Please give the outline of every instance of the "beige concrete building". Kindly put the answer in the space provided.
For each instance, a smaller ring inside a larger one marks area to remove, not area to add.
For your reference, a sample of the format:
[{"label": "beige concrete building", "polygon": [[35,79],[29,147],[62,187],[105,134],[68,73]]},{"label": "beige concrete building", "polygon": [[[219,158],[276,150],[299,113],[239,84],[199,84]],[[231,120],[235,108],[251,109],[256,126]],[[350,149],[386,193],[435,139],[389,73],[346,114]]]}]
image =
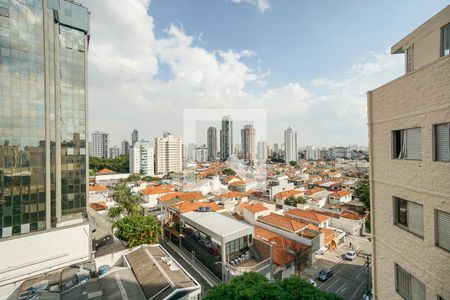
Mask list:
[{"label": "beige concrete building", "polygon": [[162,137],[155,138],[155,154],[156,170],[156,174],[166,174],[170,172],[175,172],[177,173],[182,171],[182,140],[167,132],[165,132]]},{"label": "beige concrete building", "polygon": [[450,6],[448,6],[392,47],[391,52],[395,54],[405,53],[406,74],[368,93],[368,113],[371,162],[371,193],[373,248],[373,271],[375,299],[450,299],[450,141]]}]

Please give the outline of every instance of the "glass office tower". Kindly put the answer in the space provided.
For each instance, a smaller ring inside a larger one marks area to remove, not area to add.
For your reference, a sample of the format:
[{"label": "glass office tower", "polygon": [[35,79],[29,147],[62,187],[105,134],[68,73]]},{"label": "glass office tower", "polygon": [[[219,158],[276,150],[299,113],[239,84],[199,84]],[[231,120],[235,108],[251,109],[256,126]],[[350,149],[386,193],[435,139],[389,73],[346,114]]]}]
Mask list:
[{"label": "glass office tower", "polygon": [[87,54],[89,38],[89,12],[86,8],[70,0],[0,0],[0,239],[64,225],[66,221],[86,220],[88,159],[86,138],[88,121],[87,114]]}]

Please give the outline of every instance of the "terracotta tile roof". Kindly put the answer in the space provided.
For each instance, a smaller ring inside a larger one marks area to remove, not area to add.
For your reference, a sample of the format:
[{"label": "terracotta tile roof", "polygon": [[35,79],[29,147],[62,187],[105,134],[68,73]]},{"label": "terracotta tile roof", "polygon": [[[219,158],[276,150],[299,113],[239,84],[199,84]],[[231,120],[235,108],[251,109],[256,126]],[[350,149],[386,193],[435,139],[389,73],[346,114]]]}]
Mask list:
[{"label": "terracotta tile roof", "polygon": [[302,194],[303,194],[303,192],[296,190],[288,190],[290,191],[285,191],[275,194],[274,198],[277,199],[284,199],[288,197],[297,195]]},{"label": "terracotta tile roof", "polygon": [[171,200],[175,198],[177,198],[183,201],[192,201],[204,199],[204,196],[200,193],[202,192],[172,192],[174,193],[167,194],[160,197],[159,196],[159,201],[164,202],[170,201]]},{"label": "terracotta tile roof", "polygon": [[258,220],[264,223],[290,231],[294,232],[298,232],[308,226],[306,224],[295,219],[289,218],[288,217],[272,213],[266,216],[262,217],[261,216]]},{"label": "terracotta tile roof", "polygon": [[349,191],[343,190],[334,192],[328,196],[336,197],[340,197],[339,198],[347,196],[353,194]]},{"label": "terracotta tile roof", "polygon": [[290,251],[296,252],[301,251],[308,248],[307,246],[286,238],[284,236],[277,234],[273,232],[260,227],[254,226],[254,238],[268,242],[273,245],[272,251],[273,259],[274,263],[280,266],[288,264],[294,260],[295,258],[294,254]]},{"label": "terracotta tile roof", "polygon": [[233,182],[228,185],[230,186],[235,186],[245,184],[245,181],[240,180],[240,181]]},{"label": "terracotta tile roof", "polygon": [[319,213],[313,210],[304,210],[295,208],[284,213],[287,215],[289,215],[302,218],[309,220],[314,221],[321,223],[331,219],[327,216]]},{"label": "terracotta tile roof", "polygon": [[100,185],[96,185],[92,186],[89,186],[89,191],[91,192],[100,193],[104,193],[109,191],[109,190],[106,186]]},{"label": "terracotta tile roof", "polygon": [[238,177],[231,175],[230,175],[228,176],[224,179],[225,184],[226,183],[227,183],[236,178]]},{"label": "terracotta tile roof", "polygon": [[172,205],[172,207],[176,209],[177,211],[181,213],[185,213],[195,211],[199,209],[199,207],[211,207],[212,211],[217,211],[223,209],[224,207],[219,205],[214,202],[197,202],[183,201],[183,202]]},{"label": "terracotta tile roof", "polygon": [[308,228],[317,231],[324,232],[324,243],[327,244],[329,243],[336,237],[334,231],[328,228],[320,228],[317,226],[309,223]]},{"label": "terracotta tile roof", "polygon": [[104,168],[100,170],[99,169],[98,173],[103,174],[111,173],[115,173],[115,172],[107,168]]},{"label": "terracotta tile roof", "polygon": [[342,218],[350,219],[355,220],[361,220],[365,218],[367,216],[363,214],[360,214],[348,211],[344,211],[341,215]]},{"label": "terracotta tile roof", "polygon": [[201,192],[188,192],[187,193],[183,193],[181,194],[176,197],[184,201],[194,201],[204,199],[204,197]]},{"label": "terracotta tile roof", "polygon": [[172,185],[157,185],[159,186],[148,185],[144,190],[140,191],[141,194],[146,195],[152,195],[161,194],[170,193],[174,191],[174,186]]},{"label": "terracotta tile roof", "polygon": [[247,197],[247,195],[236,191],[232,191],[232,192],[225,193],[217,195],[215,196],[218,198],[222,198],[220,199],[226,198],[224,199],[234,198],[239,197],[237,198],[242,198]]},{"label": "terracotta tile roof", "polygon": [[184,193],[182,192],[175,192],[171,193],[164,195],[160,197],[159,196],[159,201],[162,202],[166,202],[171,200]]},{"label": "terracotta tile roof", "polygon": [[326,189],[318,187],[317,187],[310,189],[305,192],[305,195],[313,195],[313,194],[321,192],[326,191]]},{"label": "terracotta tile roof", "polygon": [[100,211],[105,210],[107,209],[107,205],[103,202],[94,202],[96,203],[92,203],[91,202],[90,207],[96,211]]},{"label": "terracotta tile roof", "polygon": [[252,201],[248,203],[243,202],[238,206],[242,208],[243,209],[245,209],[253,213],[253,214],[256,213],[267,210],[269,209],[264,206],[264,205],[257,201]]}]

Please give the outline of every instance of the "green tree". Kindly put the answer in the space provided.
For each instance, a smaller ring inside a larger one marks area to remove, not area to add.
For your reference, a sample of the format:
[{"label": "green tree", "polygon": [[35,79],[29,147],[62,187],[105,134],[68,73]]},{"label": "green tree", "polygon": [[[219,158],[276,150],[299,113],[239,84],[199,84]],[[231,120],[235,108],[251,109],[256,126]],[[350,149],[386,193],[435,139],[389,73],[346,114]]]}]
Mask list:
[{"label": "green tree", "polygon": [[285,160],[281,158],[276,157],[272,157],[274,158],[271,158],[271,161],[274,163],[285,163]]},{"label": "green tree", "polygon": [[129,216],[138,215],[142,213],[142,209],[140,205],[142,201],[139,196],[133,194],[129,188],[127,187],[125,182],[120,182],[115,186],[113,194],[113,198],[116,202],[116,205],[110,208],[108,214],[109,218],[117,218],[121,215],[125,215]]},{"label": "green tree", "polygon": [[147,182],[161,181],[161,179],[157,177],[147,176],[145,177],[144,177],[141,179]]},{"label": "green tree", "polygon": [[366,231],[370,233],[371,229],[371,224],[370,219],[366,218],[365,223],[365,227]]},{"label": "green tree", "polygon": [[224,299],[261,300],[265,299],[284,300],[321,299],[319,300],[338,300],[342,298],[334,294],[321,291],[299,277],[295,276],[279,281],[271,283],[262,275],[258,273],[249,272],[237,277],[232,278],[228,284],[220,284],[213,287],[204,298],[208,300]]},{"label": "green tree", "polygon": [[361,179],[357,184],[355,191],[355,194],[358,199],[363,203],[366,208],[370,210],[370,184],[368,179]]},{"label": "green tree", "polygon": [[230,176],[232,176],[236,175],[236,172],[230,168],[227,168],[223,170],[222,173],[222,174]]},{"label": "green tree", "polygon": [[123,155],[113,159],[94,157],[91,156],[89,159],[89,168],[95,171],[96,172],[104,168],[107,168],[115,172],[122,173],[128,173],[129,171],[129,158],[130,157]]},{"label": "green tree", "polygon": [[158,242],[160,235],[161,229],[160,224],[157,219],[153,216],[135,215],[131,215],[123,218],[113,223],[116,229],[115,233],[116,237],[122,241],[130,248],[140,245],[145,244],[154,244]]},{"label": "green tree", "polygon": [[126,181],[128,182],[132,182],[137,181],[141,179],[141,176],[138,174],[131,174],[127,179]]},{"label": "green tree", "polygon": [[300,196],[296,197],[294,195],[290,195],[292,196],[287,197],[284,202],[286,205],[295,206],[299,203],[304,204],[306,203],[306,199],[304,197]]},{"label": "green tree", "polygon": [[297,167],[298,166],[298,162],[296,161],[290,161],[289,164],[290,166]]}]

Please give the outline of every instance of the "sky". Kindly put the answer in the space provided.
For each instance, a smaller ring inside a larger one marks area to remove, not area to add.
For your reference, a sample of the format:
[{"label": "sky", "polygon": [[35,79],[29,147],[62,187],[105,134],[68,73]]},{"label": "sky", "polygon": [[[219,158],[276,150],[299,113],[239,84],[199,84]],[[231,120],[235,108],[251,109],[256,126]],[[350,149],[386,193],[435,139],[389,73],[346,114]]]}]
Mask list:
[{"label": "sky", "polygon": [[[299,146],[312,145],[322,146],[358,144],[368,145],[366,92],[404,74],[404,55],[390,55],[390,47],[447,5],[449,1],[431,0],[340,0],[151,0],[80,0],[91,11],[91,31],[89,54],[89,131],[103,131],[110,134],[110,146],[119,145],[123,139],[131,140],[131,131],[135,128],[139,130],[139,137],[151,141],[165,130],[183,138],[183,111],[189,109],[265,109],[267,113],[267,139],[270,144],[283,142],[283,132],[289,125],[298,131]],[[206,130],[197,128],[198,143],[206,142]],[[235,143],[239,142],[240,128],[234,128]],[[205,121],[197,120],[206,129]]]}]

